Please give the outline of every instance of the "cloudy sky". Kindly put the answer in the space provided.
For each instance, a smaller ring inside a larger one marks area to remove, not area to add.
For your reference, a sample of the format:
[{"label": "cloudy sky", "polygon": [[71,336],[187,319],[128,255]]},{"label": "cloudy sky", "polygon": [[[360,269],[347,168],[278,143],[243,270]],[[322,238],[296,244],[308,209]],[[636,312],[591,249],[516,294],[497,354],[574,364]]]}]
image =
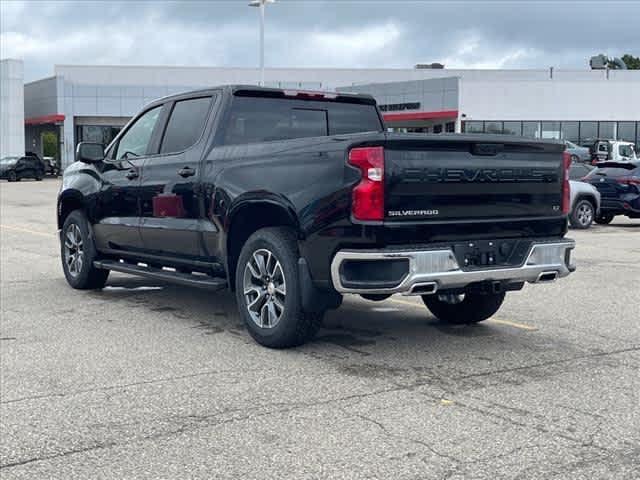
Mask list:
[{"label": "cloudy sky", "polygon": [[[526,68],[545,67],[586,68],[589,56],[602,52],[615,57],[629,52],[640,56],[640,1],[607,2],[603,1],[415,1],[385,0],[347,1],[279,0],[267,8],[266,66],[347,67],[411,67],[417,63],[442,62],[448,67],[493,68]],[[0,0],[0,57],[24,59],[26,81],[52,75],[54,64],[124,64],[254,66],[258,63],[258,11],[247,6],[248,0],[219,1],[211,0],[187,1],[34,1]]]}]

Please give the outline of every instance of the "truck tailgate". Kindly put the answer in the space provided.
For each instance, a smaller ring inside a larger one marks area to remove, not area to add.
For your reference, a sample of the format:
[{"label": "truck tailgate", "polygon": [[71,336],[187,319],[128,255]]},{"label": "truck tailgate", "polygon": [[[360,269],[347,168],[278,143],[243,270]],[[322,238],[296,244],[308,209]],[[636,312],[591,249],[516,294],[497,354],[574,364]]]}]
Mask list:
[{"label": "truck tailgate", "polygon": [[385,146],[385,221],[390,223],[411,222],[448,222],[515,219],[516,218],[561,216],[564,145],[515,137],[496,136],[486,137],[455,135],[448,136],[402,135],[389,134]]}]

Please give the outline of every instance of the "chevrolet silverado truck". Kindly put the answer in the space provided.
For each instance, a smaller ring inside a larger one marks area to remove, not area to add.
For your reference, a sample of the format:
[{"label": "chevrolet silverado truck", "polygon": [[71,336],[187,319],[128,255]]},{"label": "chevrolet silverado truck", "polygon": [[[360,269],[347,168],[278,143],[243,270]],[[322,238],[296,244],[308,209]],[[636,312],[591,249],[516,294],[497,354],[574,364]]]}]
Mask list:
[{"label": "chevrolet silverado truck", "polygon": [[420,296],[428,308],[440,320],[460,324],[479,322],[495,314],[508,292],[522,289],[525,283],[551,282],[575,270],[570,257],[575,242],[565,238],[570,200],[568,173],[570,159],[562,143],[504,136],[398,134],[387,132],[373,97],[363,95],[294,91],[243,86],[225,86],[162,98],[150,104],[134,117],[105,150],[100,144],[79,143],[76,162],[66,169],[57,203],[57,222],[60,233],[62,266],[68,283],[75,289],[101,289],[112,270],[212,290],[230,288],[236,295],[239,313],[252,337],[262,345],[279,349],[299,345],[313,337],[326,310],[340,307],[344,294],[356,294],[376,302],[395,294]]}]

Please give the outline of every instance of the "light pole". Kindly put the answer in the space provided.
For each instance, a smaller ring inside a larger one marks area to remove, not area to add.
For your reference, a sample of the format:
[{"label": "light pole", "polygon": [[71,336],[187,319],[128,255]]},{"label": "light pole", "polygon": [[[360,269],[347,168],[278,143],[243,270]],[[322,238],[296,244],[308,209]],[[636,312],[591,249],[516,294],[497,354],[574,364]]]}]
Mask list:
[{"label": "light pole", "polygon": [[251,0],[248,5],[252,7],[259,7],[260,11],[260,82],[259,86],[264,86],[264,40],[265,6],[268,3],[274,3],[276,0]]}]

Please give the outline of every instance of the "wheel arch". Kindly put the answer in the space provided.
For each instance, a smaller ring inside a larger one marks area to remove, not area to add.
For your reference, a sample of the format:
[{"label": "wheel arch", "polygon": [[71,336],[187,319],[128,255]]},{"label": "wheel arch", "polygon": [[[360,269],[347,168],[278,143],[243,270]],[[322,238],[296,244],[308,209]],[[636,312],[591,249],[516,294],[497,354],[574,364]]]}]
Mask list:
[{"label": "wheel arch", "polygon": [[58,230],[61,230],[64,224],[66,218],[73,210],[82,210],[87,212],[87,206],[83,196],[78,190],[69,190],[62,192],[58,199],[57,212],[57,222]]},{"label": "wheel arch", "polygon": [[595,195],[588,193],[581,193],[577,195],[572,207],[572,211],[577,205],[580,201],[585,200],[589,201],[593,206],[594,208],[594,215],[599,210],[597,201]]},{"label": "wheel arch", "polygon": [[226,224],[226,240],[224,246],[225,250],[227,275],[230,289],[235,290],[235,272],[241,249],[249,237],[259,229],[269,227],[288,227],[293,229],[298,239],[301,234],[299,221],[293,207],[282,200],[270,198],[271,199],[247,200],[239,202],[230,210]]}]

